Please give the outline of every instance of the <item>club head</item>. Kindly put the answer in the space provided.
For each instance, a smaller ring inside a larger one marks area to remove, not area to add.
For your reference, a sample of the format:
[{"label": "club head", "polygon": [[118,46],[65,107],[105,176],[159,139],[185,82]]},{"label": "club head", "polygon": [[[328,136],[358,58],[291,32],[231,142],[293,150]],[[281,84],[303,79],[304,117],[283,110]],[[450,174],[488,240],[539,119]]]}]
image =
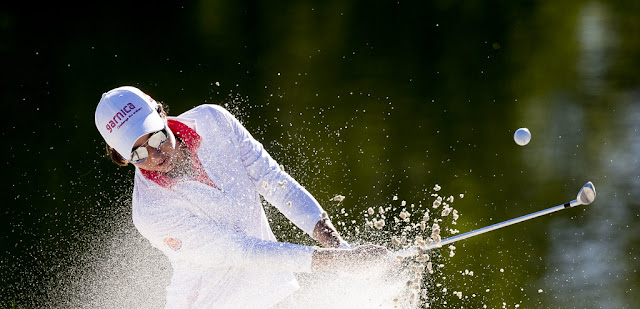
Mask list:
[{"label": "club head", "polygon": [[576,201],[581,205],[588,205],[592,203],[595,199],[596,197],[596,193],[595,188],[592,182],[589,181],[582,187],[577,196]]}]

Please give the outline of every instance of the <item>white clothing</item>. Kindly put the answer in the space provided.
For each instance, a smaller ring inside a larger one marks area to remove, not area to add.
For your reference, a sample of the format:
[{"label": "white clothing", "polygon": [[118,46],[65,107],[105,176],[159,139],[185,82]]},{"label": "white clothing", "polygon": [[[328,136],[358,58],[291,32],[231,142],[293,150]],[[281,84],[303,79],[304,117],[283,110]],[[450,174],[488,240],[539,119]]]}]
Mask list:
[{"label": "white clothing", "polygon": [[259,194],[276,207],[290,220],[311,236],[316,223],[322,218],[323,210],[312,195],[281,169],[265,150],[233,116],[222,107],[214,105],[201,105],[169,121],[169,128],[187,144],[194,139],[187,133],[195,131],[202,138],[196,152],[208,179],[178,181],[166,184],[136,168],[132,208],[133,222],[140,233],[167,256],[173,266],[173,276],[167,290],[167,308],[268,308],[291,294],[299,287],[292,272],[310,272],[313,247],[277,242],[268,223]]}]

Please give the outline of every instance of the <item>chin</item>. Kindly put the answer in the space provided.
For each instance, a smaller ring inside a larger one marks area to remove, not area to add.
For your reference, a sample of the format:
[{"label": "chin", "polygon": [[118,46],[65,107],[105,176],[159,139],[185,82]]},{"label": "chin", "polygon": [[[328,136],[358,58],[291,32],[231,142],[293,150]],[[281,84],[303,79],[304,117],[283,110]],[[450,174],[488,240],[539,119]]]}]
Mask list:
[{"label": "chin", "polygon": [[170,171],[174,168],[175,164],[174,160],[171,159],[173,158],[168,158],[166,162],[163,165],[159,166],[158,167],[158,171],[165,173],[166,173]]}]

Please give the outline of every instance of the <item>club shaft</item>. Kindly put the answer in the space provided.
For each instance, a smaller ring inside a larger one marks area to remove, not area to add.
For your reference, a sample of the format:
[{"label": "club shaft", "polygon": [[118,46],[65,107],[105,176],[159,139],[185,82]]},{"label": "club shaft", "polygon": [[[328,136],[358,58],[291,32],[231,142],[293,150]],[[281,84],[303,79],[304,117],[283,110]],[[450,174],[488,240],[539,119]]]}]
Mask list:
[{"label": "club shaft", "polygon": [[448,238],[442,240],[438,243],[433,243],[427,246],[427,250],[433,248],[442,246],[461,240],[465,239],[498,229],[521,222],[558,211],[569,207],[568,203],[566,204],[560,205],[526,215],[505,221],[498,223],[482,228],[468,232]]},{"label": "club shaft", "polygon": [[[575,201],[574,201],[563,204],[533,213],[512,219],[498,223],[482,228],[468,232],[459,235],[444,239],[437,243],[432,243],[421,249],[428,250],[441,247],[454,242],[465,239],[498,229],[521,222],[558,211],[575,206]],[[395,255],[398,256],[409,257],[418,254],[418,247],[413,247],[407,249],[398,251]]]}]

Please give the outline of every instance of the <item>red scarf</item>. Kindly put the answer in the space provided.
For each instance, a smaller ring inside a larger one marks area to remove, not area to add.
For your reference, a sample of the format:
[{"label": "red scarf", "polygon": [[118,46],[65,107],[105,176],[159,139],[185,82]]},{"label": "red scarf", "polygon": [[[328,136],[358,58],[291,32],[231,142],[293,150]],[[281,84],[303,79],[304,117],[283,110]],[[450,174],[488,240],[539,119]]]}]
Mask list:
[{"label": "red scarf", "polygon": [[[218,188],[209,177],[206,172],[197,155],[197,151],[200,145],[202,139],[200,135],[188,126],[176,120],[168,119],[167,122],[169,129],[178,137],[182,140],[190,152],[192,160],[192,166],[196,176],[189,180],[195,180],[213,187],[214,188]],[[170,189],[180,181],[171,178],[160,172],[140,169],[142,175],[163,187]]]}]

